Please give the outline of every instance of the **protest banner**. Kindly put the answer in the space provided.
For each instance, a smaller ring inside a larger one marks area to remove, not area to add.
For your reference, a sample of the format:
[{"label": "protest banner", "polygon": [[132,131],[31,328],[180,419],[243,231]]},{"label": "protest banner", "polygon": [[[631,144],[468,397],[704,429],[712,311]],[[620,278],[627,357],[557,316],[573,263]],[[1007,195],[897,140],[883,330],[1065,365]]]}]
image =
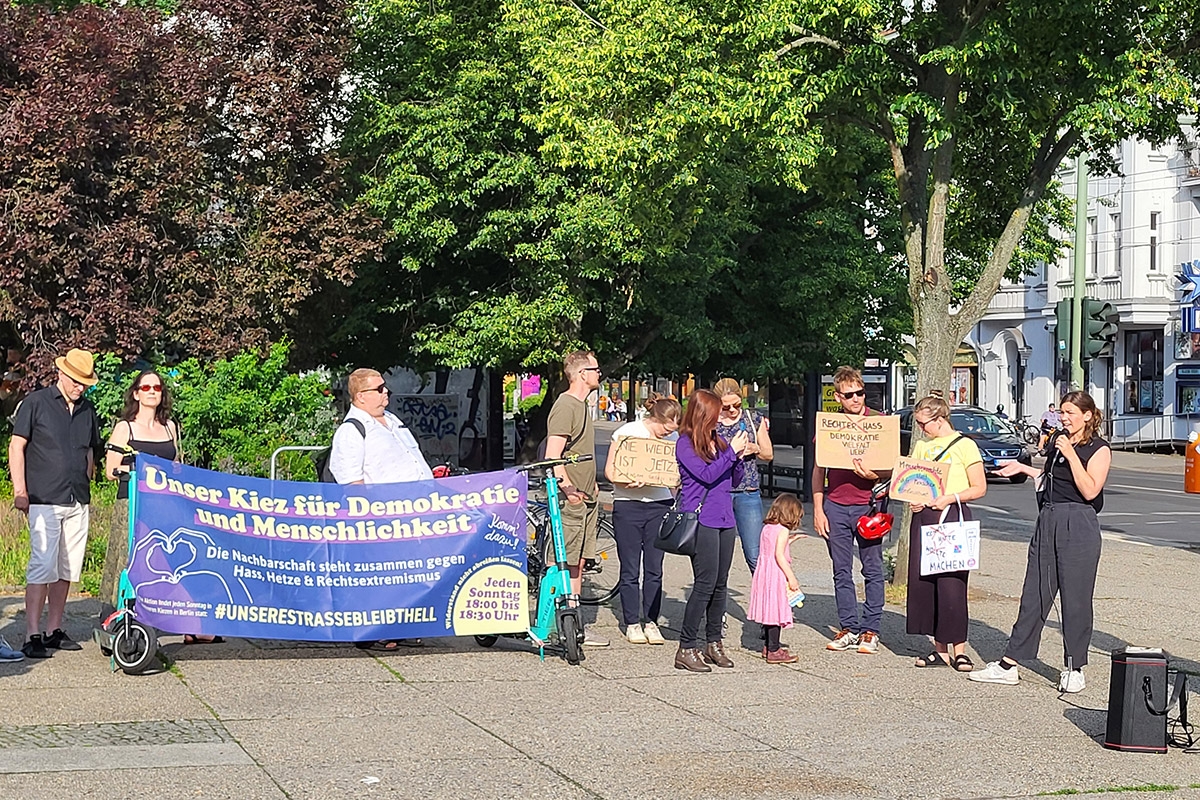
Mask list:
[{"label": "protest banner", "polygon": [[275,481],[218,473],[139,454],[131,510],[134,537],[128,574],[135,591],[137,619],[167,632],[292,640],[347,641],[525,632],[528,627],[525,516],[527,480],[523,472],[495,472],[404,484],[350,485]]},{"label": "protest banner", "polygon": [[816,464],[824,468],[853,469],[856,461],[869,470],[891,470],[899,457],[899,417],[883,415],[861,416],[842,413],[830,413],[818,412],[816,416]]},{"label": "protest banner", "polygon": [[679,486],[680,480],[675,453],[675,442],[670,440],[635,437],[621,437],[614,445],[614,473],[617,481],[623,483],[640,482],[650,486],[675,487]]},{"label": "protest banner", "polygon": [[944,494],[950,468],[949,463],[919,460],[901,456],[897,461],[893,472],[889,489],[889,497],[894,500],[925,505]]}]

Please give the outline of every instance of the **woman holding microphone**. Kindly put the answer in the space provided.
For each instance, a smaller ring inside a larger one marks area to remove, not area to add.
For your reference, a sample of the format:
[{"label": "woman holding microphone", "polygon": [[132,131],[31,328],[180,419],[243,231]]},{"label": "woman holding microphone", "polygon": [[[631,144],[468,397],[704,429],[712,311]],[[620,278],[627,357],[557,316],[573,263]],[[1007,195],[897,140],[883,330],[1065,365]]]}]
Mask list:
[{"label": "woman holding microphone", "polygon": [[1027,568],[1018,614],[1003,658],[968,676],[972,681],[1013,685],[1018,683],[1017,661],[1037,658],[1043,627],[1056,595],[1061,594],[1061,615],[1065,668],[1060,675],[1059,690],[1066,693],[1078,693],[1086,687],[1081,667],[1086,666],[1093,627],[1093,597],[1101,548],[1101,534],[1097,515],[1103,506],[1103,489],[1111,464],[1111,448],[1098,434],[1103,417],[1089,394],[1077,390],[1064,396],[1059,408],[1063,432],[1050,435],[1046,465],[1041,471],[1013,462],[1003,467],[997,474],[1008,477],[1024,473],[1036,479],[1041,507],[1029,548]]}]

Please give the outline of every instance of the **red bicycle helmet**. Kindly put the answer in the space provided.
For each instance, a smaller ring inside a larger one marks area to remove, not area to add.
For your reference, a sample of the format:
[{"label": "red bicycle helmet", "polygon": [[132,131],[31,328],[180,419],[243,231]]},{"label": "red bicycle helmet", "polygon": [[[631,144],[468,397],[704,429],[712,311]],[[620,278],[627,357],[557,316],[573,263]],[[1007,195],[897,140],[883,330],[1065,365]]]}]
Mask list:
[{"label": "red bicycle helmet", "polygon": [[870,515],[859,517],[857,524],[857,530],[860,536],[869,540],[881,539],[891,531],[894,523],[894,516],[889,513],[877,512]]}]

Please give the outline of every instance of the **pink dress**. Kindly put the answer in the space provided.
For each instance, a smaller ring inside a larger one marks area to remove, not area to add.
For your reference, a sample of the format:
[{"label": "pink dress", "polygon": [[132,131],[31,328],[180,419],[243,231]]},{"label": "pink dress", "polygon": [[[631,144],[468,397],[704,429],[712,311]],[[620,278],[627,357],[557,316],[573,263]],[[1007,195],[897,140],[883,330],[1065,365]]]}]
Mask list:
[{"label": "pink dress", "polygon": [[[752,580],[749,603],[746,614],[748,618],[765,625],[775,625],[787,628],[793,624],[793,611],[788,601],[787,578],[775,559],[777,537],[790,534],[786,527],[776,524],[765,524],[760,535],[760,554]],[[787,561],[791,563],[790,549],[787,553]]]}]

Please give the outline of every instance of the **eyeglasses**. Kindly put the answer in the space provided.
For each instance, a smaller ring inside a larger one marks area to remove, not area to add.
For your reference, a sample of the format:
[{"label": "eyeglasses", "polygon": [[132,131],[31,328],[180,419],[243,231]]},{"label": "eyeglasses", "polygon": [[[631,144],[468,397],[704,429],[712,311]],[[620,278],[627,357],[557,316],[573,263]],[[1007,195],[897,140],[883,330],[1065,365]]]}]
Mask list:
[{"label": "eyeglasses", "polygon": [[381,394],[385,392],[390,392],[390,390],[385,383],[375,387],[368,388],[361,391],[368,392],[377,392]]},{"label": "eyeglasses", "polygon": [[590,366],[579,369],[581,372],[594,371],[600,374],[602,369],[597,366]]},{"label": "eyeglasses", "polygon": [[142,384],[137,387],[137,389],[143,392],[163,392],[163,384]]},{"label": "eyeglasses", "polygon": [[731,404],[727,405],[723,404],[721,405],[722,410],[731,412],[741,410],[741,403]]},{"label": "eyeglasses", "polygon": [[934,416],[929,419],[925,421],[918,420],[914,418],[914,420],[919,427],[923,430],[929,425],[935,422],[943,417],[938,416]]},{"label": "eyeglasses", "polygon": [[86,388],[87,384],[84,383],[75,379],[70,375],[64,371],[60,373],[64,375],[76,386]]},{"label": "eyeglasses", "polygon": [[844,392],[838,392],[842,397],[846,398],[850,398],[861,397],[865,396],[865,389],[861,389],[856,391]]}]

